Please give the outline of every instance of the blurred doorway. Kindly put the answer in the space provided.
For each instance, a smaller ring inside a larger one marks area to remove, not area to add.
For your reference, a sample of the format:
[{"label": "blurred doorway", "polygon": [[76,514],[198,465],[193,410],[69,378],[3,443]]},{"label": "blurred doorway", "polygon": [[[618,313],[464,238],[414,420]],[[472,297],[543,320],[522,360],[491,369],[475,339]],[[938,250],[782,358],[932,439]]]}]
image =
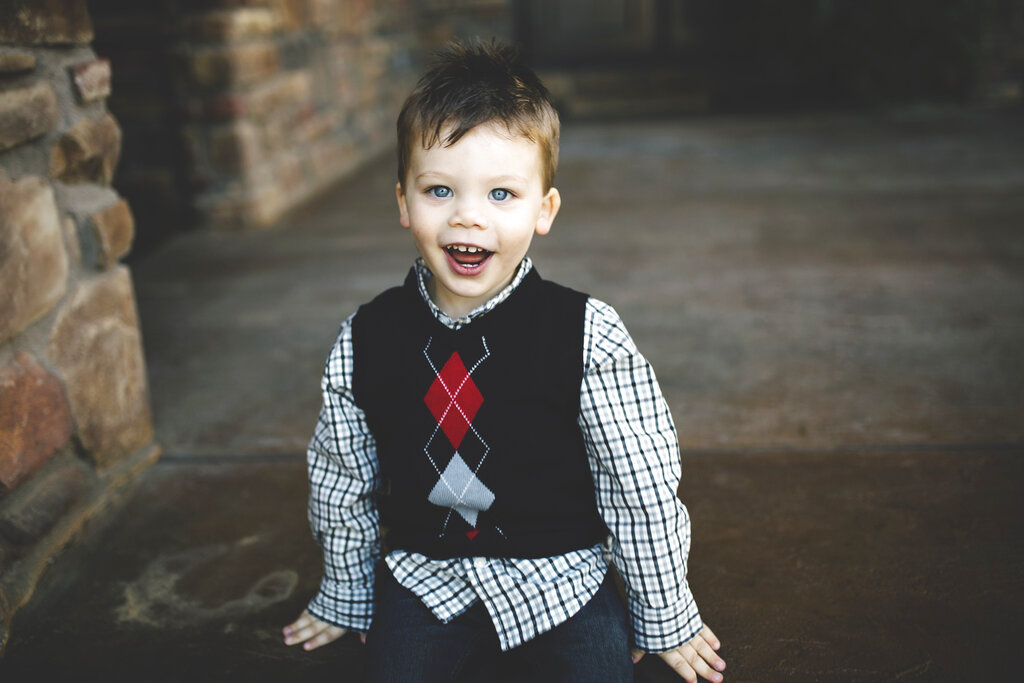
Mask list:
[{"label": "blurred doorway", "polygon": [[562,114],[580,118],[598,118],[686,113],[705,110],[708,100],[699,70],[695,68],[693,32],[686,14],[691,0],[520,0],[517,4],[517,36],[529,61],[537,68],[548,85]]},{"label": "blurred doorway", "polygon": [[518,27],[521,42],[525,45],[533,62],[545,66],[589,66],[645,63],[651,65],[684,49],[689,40],[684,19],[685,2],[678,0],[521,0],[518,4]]}]

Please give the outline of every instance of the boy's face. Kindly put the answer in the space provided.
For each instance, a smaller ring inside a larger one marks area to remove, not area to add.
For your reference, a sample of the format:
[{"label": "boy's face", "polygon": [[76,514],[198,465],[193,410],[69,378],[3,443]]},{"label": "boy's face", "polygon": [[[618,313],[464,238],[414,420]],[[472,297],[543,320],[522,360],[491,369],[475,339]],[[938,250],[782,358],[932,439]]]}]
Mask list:
[{"label": "boy's face", "polygon": [[560,196],[555,188],[543,191],[540,147],[523,136],[510,137],[503,127],[485,123],[470,130],[456,144],[446,147],[435,145],[429,149],[414,147],[409,161],[404,191],[400,183],[396,188],[401,225],[411,231],[417,249],[434,276],[430,282],[432,300],[450,317],[462,317],[494,296],[510,283],[519,264],[526,254],[534,234],[548,233],[560,205]]}]

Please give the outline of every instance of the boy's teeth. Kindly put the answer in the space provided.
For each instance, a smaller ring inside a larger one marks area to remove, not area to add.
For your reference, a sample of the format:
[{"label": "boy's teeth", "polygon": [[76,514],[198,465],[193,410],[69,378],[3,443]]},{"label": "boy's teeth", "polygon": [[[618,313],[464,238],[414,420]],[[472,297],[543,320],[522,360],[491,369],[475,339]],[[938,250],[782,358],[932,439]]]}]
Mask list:
[{"label": "boy's teeth", "polygon": [[472,268],[479,266],[491,256],[491,252],[482,248],[468,245],[456,244],[445,247],[450,257],[463,267]]}]

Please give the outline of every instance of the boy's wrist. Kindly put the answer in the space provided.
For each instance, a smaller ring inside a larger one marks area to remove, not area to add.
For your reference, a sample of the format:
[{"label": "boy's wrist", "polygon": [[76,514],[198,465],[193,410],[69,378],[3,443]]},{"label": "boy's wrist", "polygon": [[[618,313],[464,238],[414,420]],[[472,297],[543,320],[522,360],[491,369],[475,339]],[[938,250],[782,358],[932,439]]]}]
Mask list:
[{"label": "boy's wrist", "polygon": [[325,612],[312,602],[307,606],[307,610],[311,616],[327,624],[349,631],[359,633],[363,633],[367,632],[372,621],[373,615],[341,615]]},{"label": "boy's wrist", "polygon": [[662,607],[655,607],[640,604],[634,600],[629,600],[629,609],[635,649],[647,653],[661,653],[676,649],[689,641],[701,631],[703,623],[692,598]]},{"label": "boy's wrist", "polygon": [[[373,587],[353,589],[325,578],[321,582],[320,590],[309,602],[307,610],[311,615],[323,622],[348,630],[362,633],[368,631],[374,615],[375,608]],[[343,605],[345,609],[338,609]]]}]

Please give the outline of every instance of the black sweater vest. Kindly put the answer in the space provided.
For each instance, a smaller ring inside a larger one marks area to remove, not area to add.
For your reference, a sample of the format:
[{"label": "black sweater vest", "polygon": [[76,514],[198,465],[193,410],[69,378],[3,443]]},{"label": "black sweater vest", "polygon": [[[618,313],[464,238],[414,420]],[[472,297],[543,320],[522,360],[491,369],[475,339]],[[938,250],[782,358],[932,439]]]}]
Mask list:
[{"label": "black sweater vest", "polygon": [[353,392],[375,438],[385,488],[378,503],[389,546],[438,558],[489,556],[526,558],[551,556],[599,543],[608,533],[597,512],[592,478],[578,421],[580,388],[583,374],[583,329],[587,295],[541,279],[534,269],[504,302],[457,331],[438,322],[420,295],[413,270],[402,287],[390,289],[359,309],[353,321]]}]

